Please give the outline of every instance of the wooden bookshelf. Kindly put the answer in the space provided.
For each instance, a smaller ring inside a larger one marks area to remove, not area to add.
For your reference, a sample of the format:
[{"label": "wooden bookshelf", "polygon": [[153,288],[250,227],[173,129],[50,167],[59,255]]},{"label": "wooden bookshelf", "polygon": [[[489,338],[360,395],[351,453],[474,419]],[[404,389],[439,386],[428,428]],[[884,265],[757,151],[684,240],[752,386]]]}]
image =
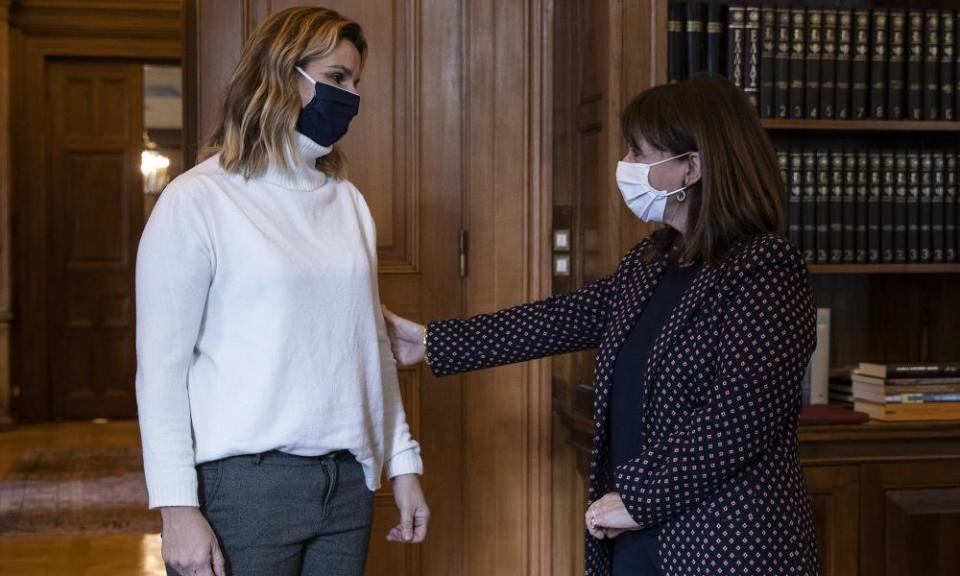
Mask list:
[{"label": "wooden bookshelf", "polygon": [[956,274],[960,273],[960,264],[954,263],[947,264],[814,264],[808,265],[808,271],[812,274]]},{"label": "wooden bookshelf", "polygon": [[860,132],[931,132],[960,133],[960,122],[954,121],[933,121],[869,120],[811,120],[763,118],[760,123],[769,131],[827,131]]}]

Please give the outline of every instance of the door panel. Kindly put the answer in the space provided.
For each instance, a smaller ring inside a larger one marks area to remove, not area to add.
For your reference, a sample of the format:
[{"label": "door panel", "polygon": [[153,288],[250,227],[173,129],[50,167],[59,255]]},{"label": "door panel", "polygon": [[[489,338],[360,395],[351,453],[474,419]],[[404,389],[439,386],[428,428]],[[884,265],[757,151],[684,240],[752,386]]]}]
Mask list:
[{"label": "door panel", "polygon": [[[267,15],[295,5],[323,5],[362,23],[369,46],[368,60],[362,73],[360,113],[340,145],[346,155],[348,176],[369,203],[378,229],[381,300],[399,314],[422,321],[459,315],[462,293],[457,245],[461,224],[462,138],[461,48],[459,2],[421,3],[411,0],[394,1],[386,11],[382,0],[325,0],[321,2],[248,0],[239,11],[234,2],[204,1],[187,4],[188,28],[196,32],[187,38],[187,84],[195,92],[197,116],[192,137],[201,139],[212,133],[218,119],[217,101],[236,63],[244,40]],[[385,543],[386,531],[399,520],[388,482],[375,497],[376,516],[367,573],[373,575],[460,574],[463,562],[463,451],[461,379],[436,380],[426,368],[400,370],[401,389],[412,433],[421,442],[428,471],[423,482],[433,515],[428,545],[421,548]],[[414,35],[420,30],[444,30],[443,34]]]},{"label": "door panel", "polygon": [[860,573],[881,576],[911,576],[915,574],[952,575],[960,573],[960,553],[957,546],[960,536],[960,470],[953,461],[920,461],[886,464],[870,464],[862,466]]},{"label": "door panel", "polygon": [[52,397],[52,414],[55,419],[130,418],[136,415],[134,388],[134,273],[136,246],[142,225],[142,186],[138,169],[143,130],[142,73],[139,64],[122,62],[54,61],[47,70],[49,91],[47,129],[51,165],[47,209],[50,248],[46,255],[48,318],[48,343]]},{"label": "door panel", "polygon": [[859,469],[855,466],[823,466],[805,468],[804,473],[813,503],[814,523],[821,566],[822,576],[840,576],[858,573],[858,536],[860,528],[859,523]]}]

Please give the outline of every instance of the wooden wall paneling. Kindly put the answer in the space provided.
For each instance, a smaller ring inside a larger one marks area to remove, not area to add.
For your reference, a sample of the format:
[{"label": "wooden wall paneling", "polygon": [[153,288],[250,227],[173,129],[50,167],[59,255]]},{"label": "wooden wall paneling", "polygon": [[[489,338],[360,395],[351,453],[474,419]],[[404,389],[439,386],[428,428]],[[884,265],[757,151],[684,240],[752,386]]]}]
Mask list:
[{"label": "wooden wall paneling", "polygon": [[[569,211],[573,230],[573,276],[558,285],[570,290],[612,273],[626,250],[654,228],[639,221],[624,205],[615,181],[616,165],[626,149],[619,127],[620,112],[627,101],[644,88],[652,85],[665,68],[649,58],[656,43],[667,40],[656,28],[660,19],[666,28],[666,2],[643,0],[556,0],[554,12],[554,106],[554,214],[561,210]],[[554,523],[554,550],[577,550],[555,561],[554,574],[582,574],[582,517],[587,499],[582,479],[563,468],[573,466],[579,457],[568,439],[565,445],[554,439],[554,511],[570,524]],[[592,384],[593,353],[582,353],[554,360],[555,404],[559,410],[570,409],[580,387]],[[652,36],[637,31],[653,32]]]},{"label": "wooden wall paneling", "polygon": [[[527,2],[502,3],[491,0],[478,0],[467,3],[466,46],[467,117],[466,216],[471,248],[470,271],[465,283],[466,315],[487,312],[529,300],[526,286],[529,248],[528,237],[529,119],[531,99],[527,73],[530,33]],[[526,537],[529,525],[525,479],[533,472],[528,465],[527,403],[533,391],[526,366],[514,365],[490,371],[464,375],[465,455],[471,469],[482,473],[465,477],[464,508],[465,519],[464,572],[470,574],[525,574],[528,552]]]},{"label": "wooden wall paneling", "polygon": [[11,414],[11,391],[10,339],[11,323],[13,318],[11,294],[12,290],[11,265],[12,254],[10,224],[10,212],[12,180],[11,175],[11,150],[12,136],[11,113],[11,67],[12,63],[9,12],[11,0],[0,0],[0,430],[7,429],[13,425]]},{"label": "wooden wall paneling", "polygon": [[859,503],[859,469],[855,466],[823,466],[805,468],[804,472],[811,497],[813,501],[814,519],[822,576],[844,576],[857,574],[859,558],[858,549],[859,520],[860,516]]},{"label": "wooden wall paneling", "polygon": [[[668,0],[620,0],[622,4],[622,15],[615,20],[617,26],[610,39],[618,41],[619,48],[611,59],[611,65],[617,68],[619,80],[615,91],[611,92],[611,120],[613,128],[610,135],[610,145],[617,155],[616,161],[626,152],[626,145],[620,133],[619,115],[623,108],[643,90],[667,82],[667,26]],[[618,208],[619,253],[624,253],[659,226],[641,222],[620,200]],[[614,176],[610,175],[610,191],[619,198]]]},{"label": "wooden wall paneling", "polygon": [[[188,165],[196,161],[196,157],[189,155],[191,151],[201,152],[216,128],[224,89],[239,58],[246,36],[247,25],[245,19],[247,12],[238,8],[237,0],[186,0],[184,14],[186,31],[191,33],[185,40],[184,84],[185,103],[189,112],[186,117],[185,134]],[[248,2],[242,2],[240,6],[246,6]]]},{"label": "wooden wall paneling", "polygon": [[956,547],[960,539],[960,468],[955,462],[921,461],[906,463],[868,464],[863,466],[861,493],[861,520],[860,573],[881,576],[910,576],[918,574],[944,575],[957,574],[960,569],[960,550]]},{"label": "wooden wall paneling", "polygon": [[[528,24],[530,36],[529,47],[524,53],[529,57],[528,71],[530,90],[530,107],[528,125],[528,228],[526,236],[528,244],[526,292],[529,301],[548,297],[552,291],[552,224],[553,145],[553,0],[530,0]],[[549,360],[527,364],[530,392],[526,408],[527,445],[526,505],[527,522],[525,538],[527,557],[522,573],[533,575],[551,575],[554,555],[552,546],[553,504],[552,446],[553,430],[552,391],[552,372]]]},{"label": "wooden wall paneling", "polygon": [[44,130],[35,128],[44,124],[47,87],[45,83],[48,63],[58,58],[129,59],[141,61],[178,62],[181,56],[180,38],[85,36],[64,36],[57,34],[35,34],[22,30],[14,30],[14,64],[18,81],[13,87],[12,115],[24,120],[13,127],[13,191],[11,209],[15,215],[13,233],[16,322],[12,333],[13,385],[16,412],[19,420],[27,422],[47,421],[50,417],[50,369],[47,343],[49,319],[47,309],[48,280],[43,267],[36,264],[44,261],[50,249],[48,191],[51,170],[45,152],[47,144]]}]

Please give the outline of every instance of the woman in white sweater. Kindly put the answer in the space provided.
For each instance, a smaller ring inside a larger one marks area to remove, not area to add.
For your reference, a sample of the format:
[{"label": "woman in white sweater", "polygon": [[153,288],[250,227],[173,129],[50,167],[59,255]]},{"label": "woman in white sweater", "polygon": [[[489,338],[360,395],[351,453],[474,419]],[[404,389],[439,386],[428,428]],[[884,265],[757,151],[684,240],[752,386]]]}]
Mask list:
[{"label": "woman in white sweater", "polygon": [[325,8],[293,8],[273,15],[260,26],[247,45],[226,91],[221,123],[211,143],[216,154],[172,182],[161,197],[143,233],[137,264],[137,394],[150,506],[163,511],[163,554],[170,574],[262,575],[328,574],[359,576],[363,571],[372,520],[373,496],[384,468],[392,483],[402,521],[387,536],[392,541],[422,542],[429,514],[419,483],[421,452],[407,425],[378,295],[375,226],[363,197],[344,176],[344,160],[335,146],[359,108],[357,86],[367,47],[360,26]]}]

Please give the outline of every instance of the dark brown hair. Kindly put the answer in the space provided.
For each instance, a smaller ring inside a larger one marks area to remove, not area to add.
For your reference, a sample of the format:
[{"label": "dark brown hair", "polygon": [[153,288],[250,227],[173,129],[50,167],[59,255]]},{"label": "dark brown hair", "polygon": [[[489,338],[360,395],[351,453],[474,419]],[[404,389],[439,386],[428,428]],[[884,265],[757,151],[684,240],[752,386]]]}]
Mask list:
[{"label": "dark brown hair", "polygon": [[[295,66],[305,67],[310,60],[323,57],[333,52],[340,40],[351,41],[361,55],[361,66],[366,58],[367,46],[361,26],[332,10],[320,7],[294,7],[274,14],[260,24],[246,45],[226,90],[220,121],[206,154],[220,152],[220,164],[227,172],[240,173],[247,179],[261,174],[270,164],[289,170],[285,149],[293,146],[296,122],[302,106],[297,84],[300,78]],[[317,168],[337,180],[345,178],[345,158],[335,145],[332,151],[318,160]]]},{"label": "dark brown hair", "polygon": [[755,111],[742,92],[726,79],[715,74],[703,74],[686,81],[653,87],[641,93],[624,109],[621,119],[621,131],[632,149],[637,149],[641,137],[653,148],[674,155],[689,152],[699,152],[702,179],[688,190],[687,201],[692,203],[685,236],[669,227],[653,233],[651,249],[646,256],[652,258],[663,256],[673,247],[678,247],[683,258],[715,263],[723,259],[737,242],[764,233],[782,233],[785,225],[785,190],[772,144]]}]

